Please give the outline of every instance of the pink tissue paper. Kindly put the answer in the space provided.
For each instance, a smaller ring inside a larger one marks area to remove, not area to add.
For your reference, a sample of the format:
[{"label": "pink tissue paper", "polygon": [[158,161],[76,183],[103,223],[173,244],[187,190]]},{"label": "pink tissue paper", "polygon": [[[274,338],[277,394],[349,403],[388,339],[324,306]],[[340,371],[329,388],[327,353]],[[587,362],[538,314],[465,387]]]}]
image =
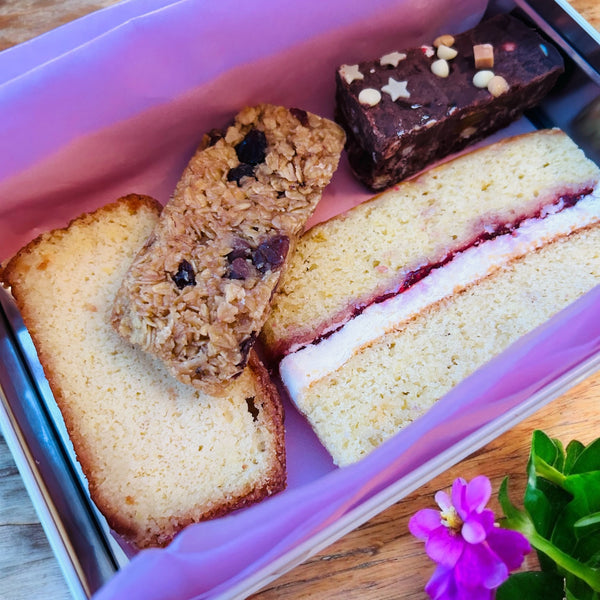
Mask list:
[{"label": "pink tissue paper", "polygon": [[[296,106],[333,118],[334,73],[338,66],[429,41],[441,33],[462,31],[478,23],[486,8],[485,0],[380,0],[276,1],[129,0],[69,24],[0,54],[0,232],[0,262],[43,231],[63,226],[71,219],[132,192],[150,195],[165,203],[204,131],[225,125],[242,106],[262,102]],[[288,490],[229,516],[187,527],[167,548],[141,551],[95,595],[96,600],[180,600],[243,597],[333,539],[401,496],[410,476],[526,402],[533,395],[600,351],[600,323],[596,316],[600,300],[598,288],[456,387],[423,417],[355,465],[337,470],[309,427],[291,406],[287,406]],[[351,176],[344,158],[310,223],[316,223],[359,203],[370,196]]]}]

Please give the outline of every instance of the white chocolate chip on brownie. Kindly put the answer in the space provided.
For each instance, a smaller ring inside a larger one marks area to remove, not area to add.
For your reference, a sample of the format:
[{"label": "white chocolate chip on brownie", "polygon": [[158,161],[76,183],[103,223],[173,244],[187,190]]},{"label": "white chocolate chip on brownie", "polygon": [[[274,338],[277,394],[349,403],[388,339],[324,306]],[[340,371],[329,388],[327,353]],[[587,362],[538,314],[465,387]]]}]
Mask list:
[{"label": "white chocolate chip on brownie", "polygon": [[352,83],[355,80],[364,80],[364,75],[360,71],[358,65],[347,65],[345,64],[340,67],[339,72],[341,76],[346,82],[348,84]]},{"label": "white chocolate chip on brownie", "polygon": [[473,84],[477,87],[482,89],[487,88],[490,81],[494,76],[494,72],[490,70],[481,70],[476,73],[473,77]]},{"label": "white chocolate chip on brownie", "polygon": [[408,55],[396,51],[391,53],[383,55],[380,59],[380,66],[390,66],[397,67],[400,61],[404,60]]},{"label": "white chocolate chip on brownie", "polygon": [[432,73],[439,77],[444,78],[448,77],[449,73],[449,65],[447,61],[443,59],[438,59],[431,64],[431,69]]},{"label": "white chocolate chip on brownie", "polygon": [[448,46],[441,44],[437,50],[437,54],[438,58],[446,60],[451,60],[455,58],[458,54],[457,50]]},{"label": "white chocolate chip on brownie", "polygon": [[381,100],[381,93],[377,90],[373,88],[364,88],[359,94],[358,99],[361,104],[369,106],[374,106],[378,104]]},{"label": "white chocolate chip on brownie", "polygon": [[503,77],[496,75],[489,80],[487,87],[489,92],[495,97],[497,97],[507,92],[510,87],[507,81]]}]

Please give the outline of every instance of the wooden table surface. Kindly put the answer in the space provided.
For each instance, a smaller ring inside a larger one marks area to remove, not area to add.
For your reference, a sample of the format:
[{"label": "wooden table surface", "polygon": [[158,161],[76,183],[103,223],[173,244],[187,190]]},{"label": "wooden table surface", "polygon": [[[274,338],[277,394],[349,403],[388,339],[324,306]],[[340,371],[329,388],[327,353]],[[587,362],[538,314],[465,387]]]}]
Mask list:
[{"label": "wooden table surface", "polygon": [[[492,481],[495,494],[504,475],[511,474],[516,500],[525,483],[524,474],[532,430],[541,429],[566,443],[575,438],[587,443],[600,435],[600,373],[597,373],[486,446],[327,548],[253,596],[253,600],[283,600],[341,598],[347,600],[426,599],[423,588],[433,568],[424,555],[422,544],[414,540],[407,531],[408,518],[421,508],[432,505],[435,491],[448,488],[457,476],[469,478],[485,473]],[[4,440],[0,434],[0,600],[69,599],[70,595]],[[5,0],[0,3],[0,50],[22,42],[61,24],[113,3],[117,0]],[[600,0],[571,0],[571,4],[593,25],[600,30]]]}]

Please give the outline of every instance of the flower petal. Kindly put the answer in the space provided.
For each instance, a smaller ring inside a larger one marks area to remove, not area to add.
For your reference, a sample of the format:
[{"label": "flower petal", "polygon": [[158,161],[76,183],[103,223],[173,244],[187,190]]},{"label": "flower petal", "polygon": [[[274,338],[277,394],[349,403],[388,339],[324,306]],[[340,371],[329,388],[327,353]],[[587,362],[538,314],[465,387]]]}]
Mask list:
[{"label": "flower petal", "polygon": [[505,563],[509,570],[514,570],[520,567],[524,559],[524,556],[531,551],[531,545],[525,536],[519,532],[498,527],[494,527],[488,534],[487,540],[491,550]]},{"label": "flower petal", "polygon": [[490,480],[485,476],[481,475],[476,477],[466,485],[465,499],[470,511],[482,512],[491,497],[492,487]]},{"label": "flower petal", "polygon": [[423,509],[414,514],[409,521],[408,528],[412,535],[421,540],[426,540],[433,530],[442,527],[440,513],[433,509]]},{"label": "flower petal", "polygon": [[443,512],[444,512],[454,507],[453,506],[452,501],[450,497],[446,492],[442,491],[438,491],[435,495],[435,500],[438,505]]},{"label": "flower petal", "polygon": [[430,579],[425,586],[425,592],[434,600],[452,600],[455,596],[455,586],[453,569],[441,566],[438,566]]},{"label": "flower petal", "polygon": [[486,530],[483,524],[476,517],[470,517],[462,524],[461,533],[466,542],[470,544],[478,544],[486,540]]},{"label": "flower petal", "polygon": [[495,596],[495,591],[482,587],[476,588],[457,588],[457,591],[451,600],[492,600]]},{"label": "flower petal", "polygon": [[465,494],[467,485],[466,480],[462,478],[458,478],[453,482],[451,494],[452,503],[461,519],[464,521],[467,517],[469,512]]},{"label": "flower petal", "polygon": [[463,538],[469,543],[474,544],[481,543],[486,539],[487,533],[495,529],[494,522],[495,520],[493,511],[486,509],[479,513],[471,513],[464,522],[461,531]]},{"label": "flower petal", "polygon": [[487,534],[495,528],[495,517],[493,511],[489,509],[485,509],[477,515],[477,517],[482,525],[485,529]]},{"label": "flower petal", "polygon": [[457,562],[455,568],[455,575],[457,584],[460,588],[465,587],[484,587],[488,589],[495,589],[508,578],[508,569],[502,560],[484,544],[466,544],[460,558]]},{"label": "flower petal", "polygon": [[426,542],[425,549],[427,554],[432,560],[441,565],[448,567],[453,567],[462,554],[465,543],[460,535],[456,535],[446,528],[442,526],[437,529],[432,531]]},{"label": "flower petal", "polygon": [[439,565],[425,587],[425,592],[434,600],[493,600],[494,596],[494,591],[483,587],[460,587],[457,583],[454,570]]}]

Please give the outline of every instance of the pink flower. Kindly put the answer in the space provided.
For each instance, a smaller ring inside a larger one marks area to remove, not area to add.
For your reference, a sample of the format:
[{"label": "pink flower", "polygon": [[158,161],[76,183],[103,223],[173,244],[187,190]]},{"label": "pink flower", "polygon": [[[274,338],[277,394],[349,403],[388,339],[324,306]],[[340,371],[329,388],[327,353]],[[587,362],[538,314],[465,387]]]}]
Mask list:
[{"label": "pink flower", "polygon": [[455,480],[452,487],[451,497],[441,491],[436,494],[435,499],[441,510],[424,509],[416,513],[409,521],[409,529],[414,536],[424,541],[427,554],[438,566],[424,590],[435,600],[491,600],[495,594],[495,589],[508,578],[509,572],[521,566],[524,557],[531,549],[529,542],[521,533],[497,527],[492,510],[485,508],[491,496],[492,487],[488,477],[480,476],[467,483],[462,477]]}]

